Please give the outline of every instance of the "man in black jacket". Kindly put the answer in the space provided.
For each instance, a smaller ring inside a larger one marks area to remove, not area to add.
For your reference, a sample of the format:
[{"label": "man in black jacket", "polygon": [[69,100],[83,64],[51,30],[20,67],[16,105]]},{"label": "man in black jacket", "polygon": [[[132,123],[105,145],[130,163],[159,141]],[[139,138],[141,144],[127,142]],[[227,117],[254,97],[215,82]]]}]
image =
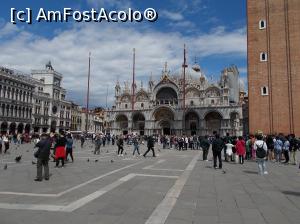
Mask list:
[{"label": "man in black jacket", "polygon": [[203,161],[208,161],[207,158],[209,150],[210,144],[208,140],[208,136],[206,135],[201,141],[201,146],[203,153]]},{"label": "man in black jacket", "polygon": [[49,180],[49,168],[48,164],[50,152],[51,144],[51,142],[48,136],[49,135],[43,134],[41,138],[41,141],[38,142],[35,147],[38,147],[38,149],[36,153],[35,152],[35,156],[37,159],[37,176],[35,180],[36,181],[42,181],[42,169],[44,166],[44,172],[45,180]]},{"label": "man in black jacket", "polygon": [[222,162],[221,153],[222,151],[225,146],[225,145],[222,139],[221,139],[219,134],[217,134],[216,133],[215,138],[212,143],[212,147],[214,163],[214,168],[217,169],[217,157],[219,161],[219,169],[222,169]]},{"label": "man in black jacket", "polygon": [[154,140],[152,136],[149,136],[148,138],[147,145],[148,149],[144,154],[143,156],[146,157],[146,156],[150,150],[152,151],[153,155],[153,157],[157,157],[155,156],[154,145]]}]

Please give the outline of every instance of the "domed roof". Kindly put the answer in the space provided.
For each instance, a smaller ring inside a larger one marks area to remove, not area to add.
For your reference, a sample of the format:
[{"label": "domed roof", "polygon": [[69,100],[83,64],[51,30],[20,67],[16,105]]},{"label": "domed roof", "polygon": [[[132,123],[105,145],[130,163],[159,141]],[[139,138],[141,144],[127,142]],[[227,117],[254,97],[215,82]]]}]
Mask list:
[{"label": "domed roof", "polygon": [[[189,79],[195,79],[197,80],[202,76],[206,78],[205,76],[201,71],[199,64],[197,68],[195,66],[196,65],[188,65],[188,67],[186,69],[186,78]],[[172,72],[171,70],[171,74],[177,77],[181,77],[183,74],[183,68],[180,68],[175,70]],[[194,71],[196,70],[193,68],[199,69],[200,69],[200,71]]]}]

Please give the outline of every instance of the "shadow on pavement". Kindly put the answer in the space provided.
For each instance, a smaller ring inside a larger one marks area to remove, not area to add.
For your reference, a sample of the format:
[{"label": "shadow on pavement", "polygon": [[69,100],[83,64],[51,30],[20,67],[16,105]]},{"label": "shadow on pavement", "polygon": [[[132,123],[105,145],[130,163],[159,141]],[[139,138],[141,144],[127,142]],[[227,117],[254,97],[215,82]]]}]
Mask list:
[{"label": "shadow on pavement", "polygon": [[292,196],[296,196],[300,197],[300,192],[288,191],[282,191],[283,194],[292,195]]}]

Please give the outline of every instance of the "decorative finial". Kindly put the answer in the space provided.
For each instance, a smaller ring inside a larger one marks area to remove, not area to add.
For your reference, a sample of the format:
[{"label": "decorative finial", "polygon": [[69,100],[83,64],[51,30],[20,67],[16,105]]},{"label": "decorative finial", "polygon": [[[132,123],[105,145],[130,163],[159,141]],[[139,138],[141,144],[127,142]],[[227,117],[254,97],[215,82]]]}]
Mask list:
[{"label": "decorative finial", "polygon": [[143,89],[143,81],[141,79],[141,89]]},{"label": "decorative finial", "polygon": [[165,62],[164,71],[166,74],[167,72],[167,62]]}]

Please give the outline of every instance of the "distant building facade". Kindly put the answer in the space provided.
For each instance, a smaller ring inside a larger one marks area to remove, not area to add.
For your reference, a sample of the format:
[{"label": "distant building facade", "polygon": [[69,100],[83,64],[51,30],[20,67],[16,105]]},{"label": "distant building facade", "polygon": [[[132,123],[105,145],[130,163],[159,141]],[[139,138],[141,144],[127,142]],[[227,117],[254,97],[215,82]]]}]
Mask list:
[{"label": "distant building facade", "polygon": [[29,78],[23,74],[7,68],[0,67],[0,133],[8,133],[12,134],[17,133],[29,133],[32,127],[33,96],[35,87],[29,80]]},{"label": "distant building facade", "polygon": [[118,81],[115,87],[115,103],[112,109],[107,112],[107,122],[106,129],[112,134],[126,134],[131,132],[135,132],[141,135],[161,134],[162,135],[212,135],[215,130],[222,135],[229,133],[233,135],[243,135],[243,119],[242,106],[240,96],[240,89],[239,72],[236,66],[232,66],[223,70],[219,81],[214,83],[208,81],[204,74],[200,70],[200,66],[196,65],[186,71],[185,103],[184,107],[184,90],[183,85],[184,81],[181,69],[172,73],[168,70],[166,64],[161,76],[160,80],[154,81],[151,76],[147,88],[141,83],[139,89],[135,83],[136,91],[134,95],[129,83],[125,81],[123,89]]},{"label": "distant building facade", "polygon": [[65,89],[61,87],[62,75],[54,70],[50,61],[46,66],[46,68],[41,70],[33,70],[31,76],[27,75],[15,70],[2,67],[0,67],[0,131],[3,133],[8,133],[12,134],[17,133],[28,133],[32,132],[39,133],[43,133],[56,132],[70,130],[71,126],[71,103],[65,99],[66,91]]},{"label": "distant building facade", "polygon": [[249,126],[250,132],[254,133],[258,130],[262,131],[266,134],[275,134],[282,133],[286,134],[293,133],[300,136],[300,105],[299,101],[300,93],[300,0],[248,0],[247,8],[248,20],[248,63],[249,107]]}]

